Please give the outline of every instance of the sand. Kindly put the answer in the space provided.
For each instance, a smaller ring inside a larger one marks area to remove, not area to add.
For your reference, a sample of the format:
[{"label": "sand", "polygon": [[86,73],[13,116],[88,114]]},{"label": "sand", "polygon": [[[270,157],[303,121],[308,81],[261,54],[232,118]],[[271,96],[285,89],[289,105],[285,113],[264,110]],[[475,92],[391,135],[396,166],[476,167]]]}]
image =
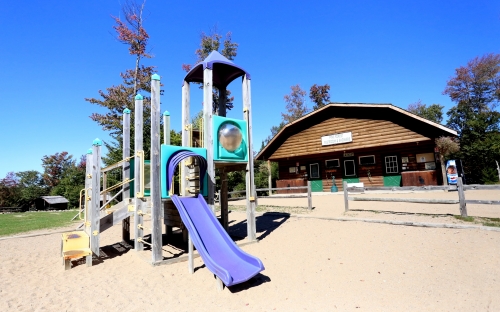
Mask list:
[{"label": "sand", "polygon": [[[303,208],[296,208],[293,213],[308,216],[304,218],[266,213],[257,216],[258,242],[241,247],[247,252],[260,258],[266,267],[265,271],[246,283],[218,291],[214,277],[205,267],[200,257],[195,259],[196,273],[189,274],[186,262],[153,267],[145,261],[150,257],[149,251],[137,252],[120,242],[120,227],[114,227],[101,235],[102,251],[106,256],[94,260],[94,265],[88,269],[82,262],[74,262],[72,270],[64,271],[60,254],[60,234],[0,240],[0,311],[276,311],[500,311],[500,232],[475,229],[451,229],[415,227],[357,222],[343,222],[314,218],[319,217],[362,218],[437,223],[464,223],[450,216],[458,213],[458,205],[436,205],[369,202],[349,202],[353,211],[344,213],[343,196],[326,194],[313,196],[314,209],[310,212]],[[456,193],[428,192],[399,194],[361,194],[356,196],[447,198],[456,199]],[[236,237],[245,235],[245,212],[231,211],[230,216],[230,234]],[[468,206],[470,215],[500,217],[500,206]],[[259,205],[279,205],[307,206],[307,199],[259,199]],[[467,199],[498,199],[498,193],[491,191],[467,191]],[[164,257],[183,254],[181,248],[164,246]],[[241,236],[237,243],[246,242]]]}]

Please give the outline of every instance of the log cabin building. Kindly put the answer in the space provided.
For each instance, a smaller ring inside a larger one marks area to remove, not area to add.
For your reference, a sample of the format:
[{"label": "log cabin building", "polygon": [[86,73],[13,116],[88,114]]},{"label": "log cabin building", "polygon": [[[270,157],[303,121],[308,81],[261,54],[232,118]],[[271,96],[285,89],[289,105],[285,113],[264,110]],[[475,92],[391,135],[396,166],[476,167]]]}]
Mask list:
[{"label": "log cabin building", "polygon": [[307,185],[307,180],[311,180],[312,190],[330,192],[333,176],[337,187],[342,190],[343,181],[350,183],[361,183],[365,186],[414,186],[442,184],[441,168],[435,146],[435,139],[441,136],[456,136],[457,132],[444,126],[413,114],[405,110],[390,104],[331,103],[285,126],[257,155],[256,159],[279,163],[279,177],[276,187],[297,186]]}]

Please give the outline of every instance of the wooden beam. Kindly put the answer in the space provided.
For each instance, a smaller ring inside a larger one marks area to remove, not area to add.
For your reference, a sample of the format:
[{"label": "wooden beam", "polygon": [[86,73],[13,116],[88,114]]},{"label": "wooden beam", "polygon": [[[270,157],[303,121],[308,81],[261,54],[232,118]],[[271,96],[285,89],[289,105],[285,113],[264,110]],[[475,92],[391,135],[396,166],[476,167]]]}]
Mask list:
[{"label": "wooden beam", "polygon": [[[123,113],[123,148],[122,155],[123,159],[127,159],[130,155],[130,109],[125,109]],[[130,244],[130,217],[128,217],[123,220],[122,225],[122,240]],[[126,161],[122,163],[122,180],[130,179],[130,161]],[[130,183],[123,184],[122,193],[122,201],[128,204],[130,196]]]},{"label": "wooden beam", "polygon": [[307,191],[308,205],[308,209],[311,210],[312,210],[312,197],[311,190],[312,192],[311,187],[311,181],[307,181]]},{"label": "wooden beam", "polygon": [[152,263],[156,262],[163,259],[162,252],[162,248],[163,244],[162,239],[162,224],[161,220],[162,216],[161,195],[161,191],[160,174],[161,170],[160,165],[161,160],[160,153],[160,115],[160,75],[154,74],[151,79],[151,145],[150,168],[150,184],[151,216],[152,230],[151,234],[152,252]]},{"label": "wooden beam", "polygon": [[134,148],[135,152],[134,173],[134,187],[136,194],[133,194],[135,199],[135,203],[134,226],[135,232],[134,249],[141,252],[144,248],[144,244],[138,239],[143,237],[143,229],[138,226],[143,226],[143,215],[137,212],[139,211],[143,211],[143,203],[142,199],[137,197],[137,193],[141,188],[141,168],[140,164],[142,160],[137,156],[138,152],[143,150],[143,98],[139,93],[135,96],[134,121],[135,119],[134,131],[135,138]]},{"label": "wooden beam", "polygon": [[410,198],[389,198],[367,197],[348,197],[348,200],[355,201],[370,201],[393,202],[400,202],[417,203],[440,204],[455,204],[459,203],[459,200],[434,199],[430,199]]},{"label": "wooden beam", "polygon": [[267,160],[268,176],[268,195],[271,196],[272,194],[272,171],[271,164],[270,160]]},{"label": "wooden beam", "polygon": [[348,191],[347,182],[345,181],[343,181],[343,187],[344,199],[345,211],[346,213],[349,209],[348,196]]},{"label": "wooden beam", "polygon": [[219,192],[219,203],[221,211],[221,222],[223,227],[227,232],[228,230],[228,185],[227,174],[224,169],[220,170],[221,189]]},{"label": "wooden beam", "polygon": [[[86,156],[86,165],[85,186],[85,190],[84,196],[87,195],[85,199],[84,198],[85,204],[85,209],[84,216],[85,214],[84,225],[84,229],[89,237],[93,234],[92,233],[90,221],[89,223],[90,219],[91,211],[90,213],[92,203],[91,199],[92,175],[92,169],[93,157],[92,155],[93,149],[88,149]],[[92,266],[92,255],[88,255],[86,258],[86,263],[87,267]]]},{"label": "wooden beam", "polygon": [[467,210],[466,206],[464,190],[463,186],[462,179],[463,178],[459,177],[457,179],[457,186],[459,198],[460,208],[460,213],[462,217],[466,217],[467,215]]},{"label": "wooden beam", "polygon": [[496,205],[500,205],[500,201],[486,200],[465,200],[465,203],[468,204],[481,204]]},{"label": "wooden beam", "polygon": [[207,151],[207,167],[208,183],[207,187],[208,191],[208,201],[207,203],[215,216],[214,202],[215,184],[215,173],[213,151],[212,125],[213,81],[213,73],[212,69],[207,68],[204,70],[203,100],[204,103],[203,108],[203,116],[204,120],[203,124],[204,146]]},{"label": "wooden beam", "polygon": [[[190,116],[190,84],[184,80],[182,88],[182,146],[188,147],[190,144],[190,129],[191,125]],[[180,195],[186,195],[189,187],[187,178],[187,170],[185,170],[185,163],[183,160],[179,166],[180,170],[180,182],[179,180]]]},{"label": "wooden beam", "polygon": [[256,206],[255,199],[252,200],[251,198],[255,192],[254,179],[253,147],[252,128],[252,117],[251,94],[251,81],[246,74],[243,77],[242,86],[243,108],[244,118],[247,122],[247,128],[248,140],[247,144],[248,162],[246,170],[246,175],[247,219],[247,237],[249,241],[256,240],[256,227],[255,214]]},{"label": "wooden beam", "polygon": [[93,253],[99,258],[100,238],[100,188],[101,174],[100,170],[101,164],[101,151],[102,141],[96,138],[93,143],[92,158],[93,156],[92,165],[92,177],[91,206],[89,210],[91,215],[90,218],[91,226],[90,243],[90,247]]},{"label": "wooden beam", "polygon": [[166,110],[163,114],[163,121],[164,139],[163,144],[168,145],[170,145],[171,140],[170,133],[170,113],[167,111]]},{"label": "wooden beam", "polygon": [[463,185],[463,189],[466,190],[500,190],[500,185]]}]

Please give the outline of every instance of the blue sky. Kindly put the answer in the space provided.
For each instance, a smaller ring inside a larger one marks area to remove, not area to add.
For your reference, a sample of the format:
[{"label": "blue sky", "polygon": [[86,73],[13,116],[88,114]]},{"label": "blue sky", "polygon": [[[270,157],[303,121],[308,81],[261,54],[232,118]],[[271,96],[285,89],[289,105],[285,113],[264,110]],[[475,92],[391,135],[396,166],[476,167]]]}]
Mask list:
[{"label": "blue sky", "polygon": [[[425,104],[440,103],[447,111],[453,104],[442,92],[455,69],[475,57],[490,53],[500,53],[500,1],[313,1],[161,1],[147,0],[145,29],[150,33],[150,48],[155,57],[145,63],[158,66],[166,94],[161,99],[162,109],[171,111],[173,128],[180,131],[182,64],[196,61],[194,53],[199,44],[200,31],[208,32],[215,23],[221,32],[231,31],[239,47],[235,62],[251,73],[254,129],[254,149],[258,149],[262,140],[268,136],[271,126],[279,124],[285,105],[283,97],[295,83],[307,90],[314,84],[330,84],[331,100],[338,102],[390,103],[404,108],[420,99]],[[134,58],[128,54],[127,47],[115,40],[112,15],[120,15],[121,1],[37,1],[19,0],[4,2],[0,14],[0,29],[2,40],[0,51],[0,79],[2,116],[0,130],[3,151],[0,155],[0,178],[10,171],[41,170],[41,157],[66,150],[76,158],[85,153],[94,138],[110,139],[89,116],[94,112],[105,112],[102,108],[89,104],[84,98],[98,96],[98,90],[122,83],[119,73],[134,66]],[[234,111],[229,113],[229,117],[242,118],[240,82],[229,86],[236,98]],[[192,113],[201,109],[201,90],[192,89]]]}]

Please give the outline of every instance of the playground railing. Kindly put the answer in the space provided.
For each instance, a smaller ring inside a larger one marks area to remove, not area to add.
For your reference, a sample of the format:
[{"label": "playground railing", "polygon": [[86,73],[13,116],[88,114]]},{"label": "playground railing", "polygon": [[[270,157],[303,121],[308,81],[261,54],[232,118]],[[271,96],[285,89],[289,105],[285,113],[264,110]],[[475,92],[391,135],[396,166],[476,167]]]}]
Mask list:
[{"label": "playground railing", "polygon": [[[349,211],[349,201],[371,201],[394,202],[420,203],[433,204],[459,204],[460,214],[463,218],[467,216],[467,209],[466,204],[479,204],[500,205],[500,201],[488,200],[466,200],[464,190],[500,190],[500,185],[463,185],[461,177],[458,177],[457,185],[443,186],[432,186],[398,187],[348,187],[345,181],[343,185],[344,191],[344,198],[345,212]],[[349,192],[358,193],[368,191],[433,191],[438,190],[458,191],[458,199],[434,199],[412,198],[390,198],[368,197],[349,197]]]}]

